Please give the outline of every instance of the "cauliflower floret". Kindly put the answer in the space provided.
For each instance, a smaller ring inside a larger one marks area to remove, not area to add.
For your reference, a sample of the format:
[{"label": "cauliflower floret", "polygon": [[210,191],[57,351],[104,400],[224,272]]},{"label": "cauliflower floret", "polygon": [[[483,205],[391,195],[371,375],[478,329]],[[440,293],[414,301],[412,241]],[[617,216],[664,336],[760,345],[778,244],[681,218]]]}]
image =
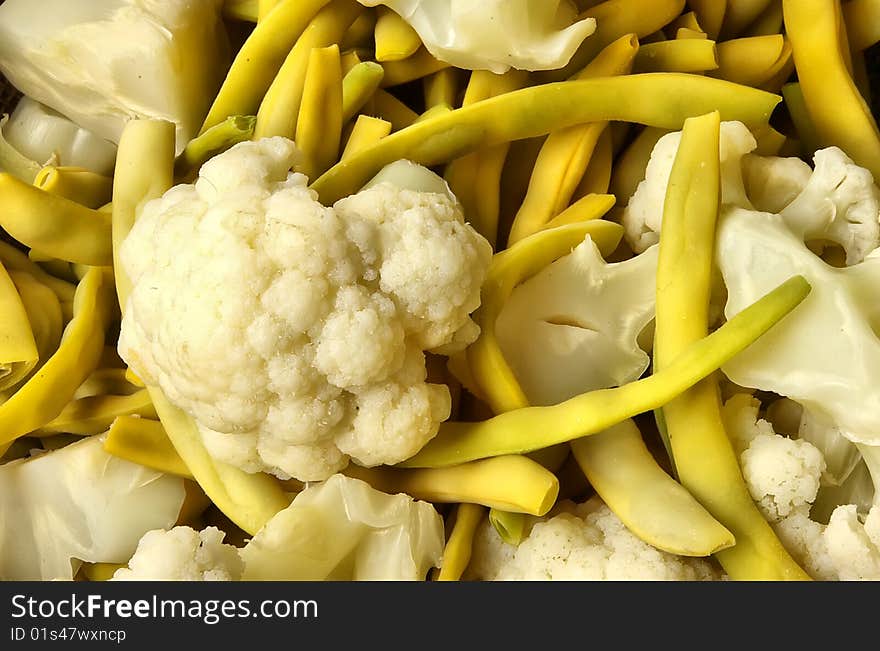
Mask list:
[{"label": "cauliflower floret", "polygon": [[821,451],[808,441],[775,434],[770,423],[758,417],[760,405],[758,400],[747,394],[737,394],[725,402],[722,410],[725,426],[740,454],[741,467],[751,495],[789,553],[814,578],[820,580],[880,580],[880,507],[873,505],[862,523],[855,504],[839,505],[832,511],[828,525],[812,520],[810,511],[818,493],[826,463]]},{"label": "cauliflower floret", "polygon": [[[622,224],[625,229],[625,238],[634,252],[640,253],[658,242],[667,187],[681,138],[681,132],[677,131],[665,135],[659,139],[654,148],[646,168],[646,175],[630,198],[622,214]],[[721,122],[719,143],[722,181],[722,203],[748,208],[752,207],[746,195],[741,162],[744,156],[754,150],[757,144],[753,135],[743,123],[736,121]]]},{"label": "cauliflower floret", "polygon": [[814,152],[814,171],[803,189],[780,213],[789,227],[806,241],[817,240],[827,240],[841,246],[846,251],[846,265],[853,265],[862,262],[870,252],[880,246],[880,191],[875,184],[871,171],[857,165],[838,147],[829,147]]},{"label": "cauliflower floret", "polygon": [[144,534],[126,568],[119,568],[110,580],[121,581],[149,581],[156,580],[171,581],[237,581],[241,579],[244,564],[236,547],[223,543],[225,534],[216,527],[210,526],[200,531],[184,526],[177,526],[169,530],[153,530]]},{"label": "cauliflower floret", "polygon": [[468,578],[499,581],[522,580],[637,580],[678,581],[720,580],[723,574],[708,559],[677,556],[654,548],[632,534],[606,504],[597,498],[593,498],[567,512],[562,512],[534,524],[528,537],[515,548],[503,542],[490,524],[485,523],[475,539],[473,560],[468,571]]},{"label": "cauliflower floret", "polygon": [[[203,164],[195,184],[177,186],[145,206],[121,250],[121,261],[132,283],[119,338],[119,354],[147,384],[159,386],[171,402],[194,417],[212,456],[250,472],[265,471],[306,481],[322,480],[346,466],[350,457],[365,465],[394,464],[412,455],[436,434],[440,422],[449,417],[451,400],[446,386],[427,383],[423,350],[462,350],[480,332],[468,315],[479,306],[480,292],[493,249],[465,220],[451,193],[412,190],[392,184],[393,174],[329,208],[321,205],[302,174],[289,172],[300,156],[293,141],[277,137],[242,143]],[[434,174],[419,167],[421,177]]]}]

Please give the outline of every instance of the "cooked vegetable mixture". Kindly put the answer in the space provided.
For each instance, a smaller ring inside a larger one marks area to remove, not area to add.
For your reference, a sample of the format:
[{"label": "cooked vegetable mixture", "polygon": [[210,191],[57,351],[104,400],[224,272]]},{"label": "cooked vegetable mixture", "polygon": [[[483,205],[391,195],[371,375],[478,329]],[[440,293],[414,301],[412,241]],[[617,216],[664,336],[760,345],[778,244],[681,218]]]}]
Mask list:
[{"label": "cooked vegetable mixture", "polygon": [[122,0],[3,0],[0,14],[0,579],[38,581],[596,580],[681,581],[880,580],[880,186],[880,133],[872,106],[879,73],[880,3],[873,0]]}]

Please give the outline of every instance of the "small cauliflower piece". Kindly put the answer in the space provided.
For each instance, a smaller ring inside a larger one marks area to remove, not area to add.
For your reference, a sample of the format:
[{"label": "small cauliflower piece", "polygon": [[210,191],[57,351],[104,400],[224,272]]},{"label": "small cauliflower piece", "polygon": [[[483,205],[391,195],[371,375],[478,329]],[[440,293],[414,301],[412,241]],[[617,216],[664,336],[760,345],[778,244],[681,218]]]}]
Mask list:
[{"label": "small cauliflower piece", "polygon": [[584,503],[535,523],[526,539],[516,547],[504,543],[489,524],[485,523],[475,538],[474,553],[466,578],[477,580],[500,581],[534,580],[687,581],[721,580],[722,572],[707,559],[676,556],[652,547],[635,536],[600,499],[594,497]]},{"label": "small cauliflower piece", "polygon": [[844,581],[863,580],[880,580],[880,506],[873,505],[863,523],[859,518],[855,505],[845,505],[837,508],[832,514],[824,534],[825,540],[829,555],[838,569],[839,579]]},{"label": "small cauliflower piece", "polygon": [[476,3],[457,0],[358,0],[365,6],[384,5],[402,16],[415,30],[429,52],[438,59],[460,68],[475,70],[485,69],[501,75],[512,67],[531,71],[564,68],[582,42],[596,30],[596,20],[592,18],[577,19],[578,9],[571,0],[482,0]]},{"label": "small cauliflower piece", "polygon": [[148,531],[172,526],[178,518],[185,496],[184,481],[111,455],[103,449],[103,436],[93,436],[69,444],[59,449],[0,464],[0,519],[4,523],[0,535],[0,580],[26,581],[43,580],[72,580],[82,562],[123,563],[133,554],[141,537]]},{"label": "small cauliflower piece", "polygon": [[830,147],[814,152],[814,169],[802,191],[779,212],[790,228],[805,241],[829,241],[840,245],[846,253],[846,265],[853,265],[862,262],[868,254],[880,245],[880,191],[875,184],[870,171],[855,164],[843,151],[836,147]]},{"label": "small cauliflower piece", "polygon": [[[171,402],[195,418],[211,455],[249,472],[265,471],[305,481],[321,481],[346,466],[350,458],[363,465],[395,464],[417,453],[449,415],[452,401],[447,387],[426,382],[425,351],[464,349],[480,332],[469,316],[479,305],[480,289],[491,259],[492,246],[464,221],[460,206],[449,192],[413,190],[393,182],[401,174],[387,173],[364,190],[329,207],[321,205],[302,174],[290,172],[300,156],[293,141],[277,137],[239,144],[203,164],[195,184],[177,186],[144,207],[120,254],[132,286],[119,337],[119,353],[146,384],[159,386]],[[422,185],[447,188],[441,178],[421,167]]]},{"label": "small cauliflower piece", "polygon": [[500,348],[530,402],[536,405],[554,404],[588,390],[618,386],[638,379],[649,366],[649,357],[638,340],[654,318],[656,273],[658,246],[651,247],[643,253],[621,262],[606,263],[595,243],[588,237],[569,254],[552,263],[514,289],[496,320],[496,334]]},{"label": "small cauliflower piece", "polygon": [[[673,165],[681,140],[681,130],[663,135],[656,143],[646,167],[645,178],[637,187],[622,213],[621,222],[625,229],[625,238],[634,252],[639,253],[658,243],[667,188]],[[758,147],[755,138],[743,123],[736,121],[721,122],[719,146],[722,178],[721,197],[722,204],[731,204],[750,209],[751,205],[747,197],[743,175],[742,158]]]},{"label": "small cauliflower piece", "polygon": [[116,570],[111,581],[152,581],[156,580],[197,581],[239,581],[243,570],[243,562],[236,547],[223,543],[225,533],[215,527],[208,527],[200,531],[184,526],[178,526],[166,531],[159,529],[148,532],[142,537],[127,567]]}]

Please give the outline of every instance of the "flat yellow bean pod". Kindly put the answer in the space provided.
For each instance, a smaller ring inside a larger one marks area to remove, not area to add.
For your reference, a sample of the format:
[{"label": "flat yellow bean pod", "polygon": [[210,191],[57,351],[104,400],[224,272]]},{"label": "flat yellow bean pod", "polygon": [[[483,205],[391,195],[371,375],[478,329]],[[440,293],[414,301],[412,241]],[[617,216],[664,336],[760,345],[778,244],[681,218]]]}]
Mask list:
[{"label": "flat yellow bean pod", "polygon": [[746,36],[761,36],[781,33],[783,30],[783,12],[781,0],[773,0],[761,14],[748,26],[743,35]]},{"label": "flat yellow bean pod", "polygon": [[5,446],[17,438],[38,429],[58,416],[73,396],[77,388],[95,368],[99,362],[103,351],[105,332],[113,311],[112,281],[106,268],[93,267],[79,285],[75,296],[73,318],[65,329],[60,345],[57,350],[42,366],[39,371],[26,382],[5,402],[0,405],[0,446]]},{"label": "flat yellow bean pod", "polygon": [[364,106],[379,86],[384,76],[384,69],[378,63],[371,61],[365,61],[356,64],[345,74],[342,80],[342,116],[343,122],[347,122],[355,116]]},{"label": "flat yellow bean pod", "polygon": [[439,434],[411,458],[397,465],[403,467],[440,467],[505,454],[522,454],[597,433],[638,414],[648,412],[664,405],[713,372],[753,342],[799,304],[809,293],[811,285],[801,276],[793,276],[703,339],[691,345],[664,369],[646,378],[614,388],[591,391],[556,405],[519,408],[480,422],[446,422],[441,424]]},{"label": "flat yellow bean pod", "polygon": [[668,72],[699,73],[713,71],[719,67],[719,60],[715,41],[701,38],[685,38],[668,40],[645,44],[640,47],[633,63],[633,72],[637,73],[654,72]]},{"label": "flat yellow bean pod", "polygon": [[[540,151],[533,170],[525,197],[515,216],[508,235],[509,245],[543,228],[549,220],[568,206],[589,164],[598,141],[608,122],[603,121],[590,124],[572,126],[549,134]],[[609,44],[582,70],[574,78],[580,80],[626,74],[630,71],[638,54],[639,46],[637,39],[630,33]]]},{"label": "flat yellow bean pod", "polygon": [[746,28],[761,16],[775,0],[728,0],[721,32],[722,39],[731,39],[741,35]]},{"label": "flat yellow bean pod", "polygon": [[434,73],[425,78],[423,82],[424,88],[425,107],[431,107],[441,105],[452,107],[458,105],[458,97],[460,89],[460,70],[452,67],[447,67]]},{"label": "flat yellow bean pod", "polygon": [[717,46],[719,63],[718,69],[710,73],[713,76],[741,84],[759,87],[773,77],[791,56],[791,48],[786,46],[786,42],[782,33],[773,35],[744,37],[721,42]]},{"label": "flat yellow bean pod", "polygon": [[343,120],[342,76],[339,49],[336,44],[327,47],[312,48],[303,87],[303,95],[299,110],[295,140],[303,155],[301,171],[312,179],[327,170],[339,157]]},{"label": "flat yellow bean pod", "polygon": [[325,203],[331,203],[357,190],[385,165],[401,158],[407,158],[421,164],[432,165],[448,161],[480,148],[514,140],[529,138],[586,122],[618,120],[671,129],[680,128],[686,118],[718,109],[724,120],[740,120],[748,126],[756,126],[767,122],[780,97],[760,90],[702,76],[676,73],[649,73],[544,84],[514,91],[457,109],[435,119],[415,124],[385,138],[374,147],[335,165],[311,185]]},{"label": "flat yellow bean pod", "polygon": [[495,414],[500,414],[527,406],[528,402],[512,370],[504,358],[495,335],[495,322],[505,302],[515,287],[557,259],[569,253],[589,235],[604,255],[610,254],[616,247],[622,236],[622,229],[618,224],[601,220],[592,220],[540,231],[495,254],[482,288],[481,305],[474,316],[481,329],[480,336],[466,351],[472,376],[486,402]]},{"label": "flat yellow bean pod", "polygon": [[366,105],[365,111],[371,115],[385,120],[391,123],[394,131],[401,130],[415,123],[419,119],[419,114],[389,92],[380,89],[375,92]]},{"label": "flat yellow bean pod", "polygon": [[819,147],[819,137],[808,110],[806,106],[800,84],[795,81],[782,86],[782,93],[787,110],[796,130],[801,147],[801,153],[809,158]]},{"label": "flat yellow bean pod", "polygon": [[312,19],[331,0],[283,0],[265,20],[259,21],[236,55],[201,128],[200,134],[234,115],[254,115],[294,44]]},{"label": "flat yellow bean pod", "polygon": [[320,10],[308,24],[293,46],[265,94],[256,113],[257,119],[254,134],[255,138],[282,136],[292,139],[296,136],[300,108],[303,98],[304,86],[311,53],[314,48],[323,48],[337,44],[347,29],[365,8],[355,0],[334,0]]},{"label": "flat yellow bean pod", "polygon": [[589,194],[604,194],[609,191],[615,146],[614,127],[624,123],[614,123],[609,125],[600,134],[589,162],[585,171],[573,194],[572,198],[577,200]]},{"label": "flat yellow bean pod", "polygon": [[358,16],[345,33],[339,43],[340,49],[344,51],[367,50],[372,50],[374,47],[374,36],[377,19],[375,12],[364,12]]},{"label": "flat yellow bean pod", "polygon": [[452,530],[448,538],[444,549],[442,566],[436,576],[437,581],[459,581],[467,568],[470,562],[474,537],[477,529],[485,516],[485,508],[477,504],[463,503],[458,505]]},{"label": "flat yellow bean pod", "polygon": [[182,181],[190,181],[194,178],[202,164],[212,157],[240,142],[248,140],[253,136],[256,123],[256,116],[235,115],[231,116],[219,123],[209,128],[188,143],[175,162],[175,177]]},{"label": "flat yellow bean pod", "polygon": [[41,168],[34,180],[34,185],[42,190],[71,200],[88,208],[97,209],[111,201],[112,190],[112,179],[107,176],[93,172],[84,168],[48,165]]},{"label": "flat yellow bean pod", "polygon": [[18,271],[26,273],[33,277],[40,283],[50,288],[56,295],[61,303],[72,305],[76,287],[73,283],[52,276],[30,259],[26,253],[6,242],[0,241],[0,262],[9,272]]},{"label": "flat yellow bean pod", "polygon": [[396,61],[387,61],[382,64],[385,72],[381,85],[384,88],[400,85],[423,78],[451,66],[449,64],[433,57],[426,48],[420,47],[416,52],[407,58]]},{"label": "flat yellow bean pod", "polygon": [[701,27],[710,39],[717,39],[721,30],[727,8],[728,0],[688,0],[688,4],[694,12]]},{"label": "flat yellow bean pod", "polygon": [[93,435],[106,431],[118,416],[135,416],[153,419],[158,418],[146,388],[129,395],[93,395],[74,400],[67,404],[58,416],[40,428],[38,435],[61,433],[68,433],[80,435]]},{"label": "flat yellow bean pod", "polygon": [[[654,378],[662,375],[691,347],[707,341],[714,255],[715,229],[720,203],[719,115],[712,113],[686,122],[671,174],[664,207],[657,275],[657,293],[654,344]],[[707,377],[662,406],[662,421],[679,481],[708,511],[733,533],[737,545],[718,552],[717,557],[730,578],[744,580],[766,579],[771,580],[810,578],[791,558],[754,502],[743,478],[737,458],[721,418],[719,390],[716,377]]]},{"label": "flat yellow bean pod", "polygon": [[398,61],[412,56],[423,45],[417,32],[400,15],[384,6],[379,6],[377,13],[374,31],[375,55],[376,61],[383,62]]},{"label": "flat yellow bean pod", "polygon": [[816,130],[820,147],[837,146],[847,153],[857,164],[870,170],[875,178],[880,178],[880,132],[869,107],[860,93],[847,67],[849,48],[841,40],[841,33],[845,34],[839,0],[783,0],[786,33],[791,43],[796,71],[806,107]]},{"label": "flat yellow bean pod", "polygon": [[415,498],[437,503],[473,503],[500,509],[508,512],[529,514],[539,516],[546,514],[557,500],[559,485],[556,476],[540,464],[524,456],[516,455],[506,455],[442,468],[404,469],[383,467],[379,468],[365,468],[351,463],[342,473],[365,481],[378,490],[388,493],[405,493]]},{"label": "flat yellow bean pod", "polygon": [[66,198],[50,193],[28,184],[6,173],[0,173],[0,225],[15,239],[50,256],[68,261],[97,266],[111,265],[112,260],[109,213],[90,209]]},{"label": "flat yellow bean pod", "polygon": [[612,209],[616,202],[615,196],[610,194],[596,194],[590,193],[579,199],[557,215],[546,224],[545,228],[551,229],[570,224],[600,219]]},{"label": "flat yellow bean pod", "polygon": [[167,435],[161,422],[147,418],[128,416],[118,416],[111,424],[104,439],[103,446],[107,452],[114,455],[159,471],[183,477],[192,478],[192,474],[175,449]]},{"label": "flat yellow bean pod", "polygon": [[346,160],[357,153],[374,145],[391,132],[392,124],[385,120],[361,114],[356,120],[346,141],[340,160]]},{"label": "flat yellow bean pod", "polygon": [[[600,51],[613,42],[628,34],[634,34],[642,41],[651,34],[657,33],[681,15],[685,5],[685,0],[653,0],[647,3],[640,0],[607,0],[582,12],[578,18],[593,17],[596,21],[596,31],[588,38],[584,40],[567,65],[558,70],[536,73],[537,79],[543,83],[563,80],[585,67]],[[709,0],[715,2],[719,0]]]},{"label": "flat yellow bean pod", "polygon": [[33,374],[57,349],[65,326],[65,319],[61,304],[56,294],[47,286],[39,282],[30,274],[20,271],[13,271],[8,274],[15,285],[24,307],[37,350],[38,360],[29,373]]},{"label": "flat yellow bean pod", "polygon": [[842,5],[842,9],[849,46],[853,52],[860,52],[869,48],[880,41],[880,0],[849,0]]},{"label": "flat yellow bean pod", "polygon": [[26,309],[18,290],[4,266],[0,263],[0,314],[4,315],[0,323],[0,391],[10,388],[26,377],[36,364],[39,358],[38,349]]},{"label": "flat yellow bean pod", "polygon": [[733,534],[713,517],[687,490],[660,467],[645,444],[638,428],[630,418],[602,432],[573,441],[570,445],[575,458],[592,486],[603,500],[635,535],[652,546],[674,554],[689,556],[706,556],[732,546],[735,542]]},{"label": "flat yellow bean pod", "polygon": [[[501,178],[509,150],[509,143],[501,144],[478,151],[452,161],[446,168],[444,175],[453,192],[462,204],[465,216],[469,223],[495,247],[497,241],[501,196]],[[512,69],[506,73],[499,75],[486,71],[477,70],[472,72],[462,100],[462,106],[520,88],[527,83],[527,73]]]}]

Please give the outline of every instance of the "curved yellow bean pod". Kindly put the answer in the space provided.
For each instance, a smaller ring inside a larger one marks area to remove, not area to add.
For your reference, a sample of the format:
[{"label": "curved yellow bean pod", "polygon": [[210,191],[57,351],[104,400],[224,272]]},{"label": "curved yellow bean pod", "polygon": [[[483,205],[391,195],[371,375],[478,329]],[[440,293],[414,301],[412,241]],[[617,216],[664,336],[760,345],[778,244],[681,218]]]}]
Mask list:
[{"label": "curved yellow bean pod", "polygon": [[481,304],[474,317],[481,329],[480,337],[465,350],[473,378],[485,400],[495,414],[499,414],[528,406],[528,402],[512,370],[504,358],[495,335],[495,322],[505,302],[515,287],[557,259],[566,255],[589,235],[605,256],[616,248],[622,236],[622,227],[609,221],[593,220],[541,231],[494,255],[482,289]]},{"label": "curved yellow bean pod", "polygon": [[667,128],[644,127],[622,153],[614,163],[610,183],[610,190],[621,205],[626,205],[641,181],[645,178],[647,165],[654,147],[661,137],[670,132]]},{"label": "curved yellow bean pod", "polygon": [[104,449],[111,454],[162,472],[192,479],[192,474],[175,449],[167,435],[161,422],[147,418],[123,415],[114,419],[109,428],[103,442]]},{"label": "curved yellow bean pod", "polygon": [[[647,2],[640,0],[607,0],[579,14],[579,18],[592,17],[596,19],[596,31],[588,38],[584,40],[567,65],[558,70],[535,73],[537,78],[542,83],[566,79],[589,63],[600,51],[613,42],[628,34],[635,34],[639,39],[643,39],[657,32],[680,16],[685,6],[685,0],[654,0]],[[719,0],[709,0],[715,3]]]},{"label": "curved yellow bean pod", "polygon": [[689,11],[682,14],[675,20],[670,23],[666,28],[667,33],[675,34],[675,38],[681,38],[678,36],[679,30],[683,29],[695,33],[703,34],[699,38],[707,38],[708,36],[700,25],[698,16],[695,11]]},{"label": "curved yellow bean pod", "polygon": [[[288,505],[289,500],[275,478],[265,474],[250,474],[232,466],[214,461],[205,448],[196,423],[186,414],[169,403],[158,387],[147,387],[152,402],[170,440],[198,483],[218,508],[242,529],[253,535],[270,518]],[[133,226],[139,207],[152,198],[161,195],[172,181],[174,131],[167,122],[156,120],[134,120],[127,124],[120,140],[114,177],[114,243],[121,243]],[[122,267],[117,264],[115,276],[119,304],[124,312],[131,285]],[[269,16],[275,16],[283,5],[279,5]]]},{"label": "curved yellow bean pod", "polygon": [[775,0],[727,0],[727,5],[721,32],[722,36],[725,40],[734,38],[741,35],[744,30],[764,13],[773,2]]},{"label": "curved yellow bean pod", "polygon": [[120,139],[115,166],[112,211],[112,255],[119,306],[124,310],[131,284],[123,270],[119,254],[122,243],[134,224],[138,212],[148,201],[159,197],[173,185],[174,177],[175,127],[172,122],[161,120],[131,120],[126,126]]},{"label": "curved yellow bean pod", "polygon": [[[714,259],[715,228],[720,204],[719,115],[712,113],[686,122],[671,174],[664,207],[657,275],[657,296],[654,341],[654,369],[657,377],[670,368],[689,347],[706,341]],[[706,509],[733,533],[737,545],[718,553],[717,557],[729,576],[736,580],[808,578],[787,553],[752,499],[721,417],[718,383],[716,377],[708,377],[662,405],[662,419],[679,481]]]},{"label": "curved yellow bean pod", "polygon": [[575,458],[592,486],[603,500],[634,534],[649,544],[670,553],[686,556],[706,556],[732,546],[735,542],[733,534],[713,517],[688,491],[661,468],[645,444],[638,428],[630,418],[602,432],[572,441],[570,445]]},{"label": "curved yellow bean pod", "polygon": [[790,48],[786,51],[785,38],[781,33],[772,35],[744,37],[721,42],[717,46],[719,63],[718,68],[709,75],[750,86],[759,86],[772,77],[784,61],[783,54],[787,53],[790,57]]},{"label": "curved yellow bean pod", "polygon": [[256,121],[256,116],[234,115],[209,128],[188,143],[175,162],[175,177],[182,182],[189,182],[195,177],[202,164],[212,157],[240,142],[250,140],[254,133]]},{"label": "curved yellow bean pod", "polygon": [[604,194],[609,191],[615,146],[614,137],[614,125],[622,123],[614,123],[607,126],[600,134],[589,162],[585,171],[572,196],[573,199],[578,200],[590,194]]},{"label": "curved yellow bean pod", "polygon": [[858,164],[870,170],[875,178],[880,178],[880,132],[869,107],[860,93],[847,67],[849,50],[841,40],[841,32],[845,33],[839,0],[783,0],[785,28],[792,47],[796,71],[807,109],[815,126],[820,146],[839,146]]},{"label": "curved yellow bean pod", "polygon": [[303,85],[303,94],[297,121],[295,140],[303,155],[300,171],[310,178],[314,178],[328,169],[339,157],[343,118],[342,73],[338,46],[334,44],[327,47],[313,48],[310,54],[307,70]]},{"label": "curved yellow bean pod", "polygon": [[272,10],[279,4],[280,0],[258,0],[257,22],[265,20],[271,10]]},{"label": "curved yellow bean pod", "polygon": [[485,516],[485,508],[477,504],[463,503],[458,505],[452,530],[448,538],[444,549],[442,566],[436,576],[437,581],[459,581],[470,563],[474,536],[479,525]]},{"label": "curved yellow bean pod", "polygon": [[480,148],[514,140],[529,138],[586,122],[618,120],[677,130],[686,118],[718,109],[724,120],[739,120],[752,127],[767,122],[780,97],[760,90],[702,76],[673,73],[648,73],[543,84],[510,92],[454,110],[435,119],[415,124],[385,138],[374,147],[334,166],[311,185],[326,204],[332,203],[361,187],[386,164],[404,157],[427,166],[442,163]]},{"label": "curved yellow bean pod", "polygon": [[880,0],[849,0],[841,6],[845,23],[849,46],[853,52],[860,52],[869,48],[880,41]]},{"label": "curved yellow bean pod", "polygon": [[69,199],[88,208],[97,209],[109,202],[112,194],[112,181],[110,177],[93,172],[84,168],[48,165],[41,168],[33,182],[35,186],[49,193]]},{"label": "curved yellow bean pod", "polygon": [[[453,192],[462,204],[465,216],[469,223],[495,247],[497,241],[501,196],[501,180],[509,149],[509,143],[502,143],[492,147],[477,151],[452,161],[446,168],[444,175]],[[479,70],[472,72],[461,103],[466,105],[520,88],[527,83],[527,73],[513,69],[501,75]]]},{"label": "curved yellow bean pod", "polygon": [[431,74],[423,79],[424,90],[425,106],[429,108],[440,105],[452,107],[457,105],[458,99],[460,82],[459,69],[448,67]]},{"label": "curved yellow bean pod", "polygon": [[364,11],[364,7],[354,0],[332,0],[327,6],[320,10],[308,24],[293,46],[267,91],[258,109],[254,137],[259,138],[274,136],[282,136],[292,139],[296,136],[307,71],[312,50],[331,46],[337,43],[359,14]]},{"label": "curved yellow bean pod", "polygon": [[747,36],[759,36],[777,34],[783,32],[783,13],[781,0],[773,0],[767,7],[748,27],[744,34]]},{"label": "curved yellow bean pod", "polygon": [[642,45],[633,63],[633,73],[661,72],[701,73],[716,70],[719,66],[718,54],[715,41],[701,38],[687,38],[662,41]]},{"label": "curved yellow bean pod", "polygon": [[721,31],[722,26],[727,8],[728,0],[688,0],[688,4],[694,12],[701,27],[710,39],[717,39]]},{"label": "curved yellow bean pod", "polygon": [[27,316],[36,346],[38,357],[37,362],[23,379],[35,374],[50,357],[55,353],[60,343],[65,324],[65,315],[57,295],[47,286],[39,282],[26,272],[13,271],[9,274],[18,291]]},{"label": "curved yellow bean pod", "polygon": [[635,415],[651,411],[664,405],[713,372],[753,342],[799,304],[810,293],[810,284],[801,276],[794,276],[735,316],[710,335],[688,347],[669,366],[646,378],[614,388],[591,391],[556,405],[515,409],[480,422],[443,422],[438,435],[414,456],[398,465],[402,467],[438,467],[457,464],[472,460],[508,454],[522,454],[596,433]]},{"label": "curved yellow bean pod", "polygon": [[51,194],[5,173],[0,173],[0,225],[15,239],[54,258],[95,266],[104,266],[112,264],[112,253],[109,216],[106,212],[90,209],[66,198]]},{"label": "curved yellow bean pod", "polygon": [[67,404],[58,416],[40,428],[38,435],[61,433],[68,433],[80,435],[93,435],[106,431],[118,416],[134,416],[153,419],[158,418],[146,388],[129,395],[93,395],[74,400]]},{"label": "curved yellow bean pod", "polygon": [[570,224],[600,219],[613,208],[616,202],[615,196],[610,194],[598,194],[590,193],[579,199],[547,223],[545,229],[551,229]]},{"label": "curved yellow bean pod", "polygon": [[65,329],[60,346],[35,375],[26,382],[4,403],[0,405],[0,446],[4,446],[19,437],[33,431],[54,419],[71,399],[79,385],[83,382],[99,363],[103,351],[105,331],[113,311],[111,279],[106,269],[92,267],[79,285],[75,294],[73,318]]},{"label": "curved yellow bean pod", "polygon": [[435,58],[426,48],[420,47],[416,52],[407,58],[396,61],[387,61],[382,64],[385,72],[381,85],[384,88],[396,86],[420,79],[444,69],[450,67],[450,64]]},{"label": "curved yellow bean pod", "polygon": [[56,295],[62,304],[72,304],[76,288],[74,284],[51,275],[30,259],[26,253],[6,242],[0,241],[0,262],[9,272],[18,271],[29,274],[40,283],[51,289]]},{"label": "curved yellow bean pod", "polygon": [[799,82],[792,82],[782,87],[782,93],[787,110],[797,133],[797,137],[801,145],[801,153],[809,158],[819,147],[819,138],[806,105]]},{"label": "curved yellow bean pod", "polygon": [[[508,245],[513,243],[541,229],[554,216],[567,207],[586,171],[600,136],[607,126],[607,122],[603,121],[569,127],[549,134],[540,151],[533,170],[525,196],[515,216],[508,235]],[[628,74],[640,49],[638,41],[633,34],[627,34],[608,45],[581,71],[573,78],[579,80]]]},{"label": "curved yellow bean pod", "polygon": [[354,52],[355,50],[368,51],[374,49],[374,36],[377,19],[375,12],[366,12],[359,15],[346,31],[339,43],[340,49],[344,52],[349,51]]},{"label": "curved yellow bean pod", "polygon": [[389,92],[379,89],[372,96],[366,106],[366,111],[371,115],[385,120],[391,123],[394,131],[401,130],[415,123],[419,119],[419,114]]},{"label": "curved yellow bean pod", "polygon": [[506,455],[440,468],[406,469],[385,467],[375,468],[365,468],[351,463],[342,473],[365,481],[378,490],[388,493],[405,493],[415,498],[435,503],[473,503],[504,510],[508,512],[529,514],[538,516],[546,514],[553,506],[558,495],[559,485],[556,476],[539,463],[520,455]]},{"label": "curved yellow bean pod", "polygon": [[392,122],[362,114],[358,116],[349,135],[340,158],[343,161],[349,159],[357,153],[374,145],[380,140],[392,132]]},{"label": "curved yellow bean pod", "polygon": [[0,312],[3,316],[0,322],[0,391],[10,388],[27,376],[39,360],[39,353],[28,315],[18,290],[4,266],[0,263]]},{"label": "curved yellow bean pod", "polygon": [[400,15],[384,6],[379,6],[374,29],[375,49],[375,59],[379,62],[399,61],[413,55],[422,45],[419,35]]},{"label": "curved yellow bean pod", "polygon": [[355,64],[342,78],[342,116],[343,122],[347,122],[351,119],[362,109],[369,99],[378,88],[384,76],[384,70],[382,66],[372,61],[366,61]]},{"label": "curved yellow bean pod", "polygon": [[200,134],[234,115],[254,115],[292,47],[312,19],[331,0],[283,0],[265,20],[259,21],[236,55],[201,128]]}]

